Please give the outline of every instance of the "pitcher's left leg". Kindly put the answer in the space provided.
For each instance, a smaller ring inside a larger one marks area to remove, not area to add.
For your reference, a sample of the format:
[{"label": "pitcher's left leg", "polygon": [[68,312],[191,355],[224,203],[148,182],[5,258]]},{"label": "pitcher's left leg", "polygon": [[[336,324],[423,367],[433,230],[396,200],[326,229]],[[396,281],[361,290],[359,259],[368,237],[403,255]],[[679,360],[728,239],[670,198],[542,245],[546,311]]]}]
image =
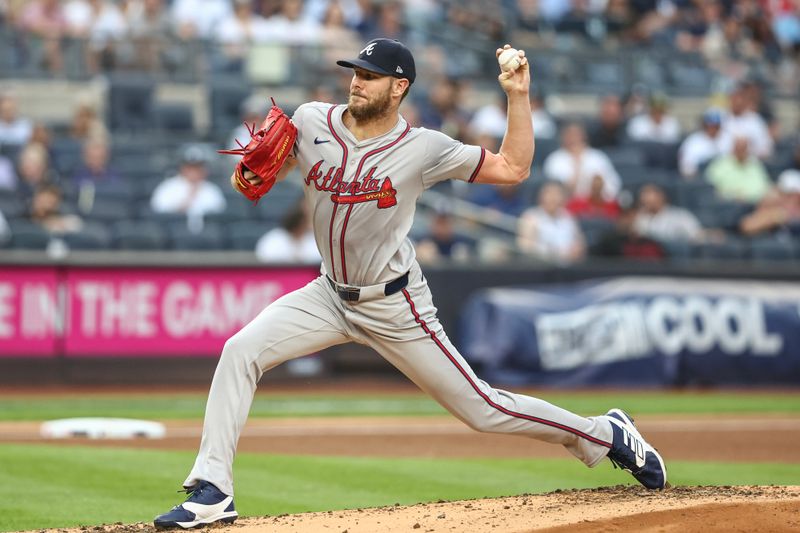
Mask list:
[{"label": "pitcher's left leg", "polygon": [[520,434],[540,440],[563,445],[574,455],[589,466],[594,466],[606,457],[612,445],[613,435],[611,424],[605,417],[583,417],[539,399],[493,388],[477,376],[449,340],[436,316],[427,284],[418,280],[401,292],[379,302],[358,304],[363,313],[386,314],[385,328],[378,320],[364,320],[372,347],[454,415],[476,430],[486,432]]}]

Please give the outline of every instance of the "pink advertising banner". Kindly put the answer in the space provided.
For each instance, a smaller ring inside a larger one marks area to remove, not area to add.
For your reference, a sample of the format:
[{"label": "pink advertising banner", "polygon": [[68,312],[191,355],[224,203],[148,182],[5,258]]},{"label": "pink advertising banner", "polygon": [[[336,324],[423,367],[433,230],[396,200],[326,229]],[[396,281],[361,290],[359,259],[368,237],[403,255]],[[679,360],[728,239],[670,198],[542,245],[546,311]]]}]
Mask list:
[{"label": "pink advertising banner", "polygon": [[63,315],[60,311],[58,276],[56,268],[24,267],[26,268],[0,268],[0,357],[18,356],[35,357],[53,357],[56,353],[63,326]]},{"label": "pink advertising banner", "polygon": [[105,356],[218,356],[226,339],[257,315],[263,308],[283,295],[305,285],[318,275],[318,270],[310,268],[263,269],[69,269],[67,278],[68,317],[65,340],[66,356],[100,355]]},{"label": "pink advertising banner", "polygon": [[55,267],[0,267],[0,357],[53,357],[63,355],[69,357],[92,356],[108,357],[191,356],[217,356],[228,338],[258,314],[263,308],[283,295],[305,285],[319,274],[317,268],[235,268],[231,269],[143,268],[88,268],[59,266]]}]

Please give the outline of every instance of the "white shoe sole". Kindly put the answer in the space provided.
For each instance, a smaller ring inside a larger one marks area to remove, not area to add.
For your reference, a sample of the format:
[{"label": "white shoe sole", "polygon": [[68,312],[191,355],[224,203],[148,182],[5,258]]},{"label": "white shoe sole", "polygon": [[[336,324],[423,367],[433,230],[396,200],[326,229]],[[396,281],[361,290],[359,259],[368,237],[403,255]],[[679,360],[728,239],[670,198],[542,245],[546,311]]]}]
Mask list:
[{"label": "white shoe sole", "polygon": [[645,455],[648,451],[654,454],[658,461],[662,470],[664,477],[664,484],[661,489],[667,489],[671,487],[667,480],[667,470],[664,461],[660,455],[643,437],[638,430],[630,417],[622,410],[615,408],[608,411],[607,415],[613,413],[622,418],[625,422],[620,422],[617,418],[609,417],[610,421],[619,425],[623,425],[625,430],[630,432],[646,446]]},{"label": "white shoe sole", "polygon": [[188,522],[176,522],[177,525],[185,529],[193,528],[202,525],[210,524],[218,521],[222,521],[226,519],[235,519],[227,521],[231,523],[238,517],[238,513],[234,510],[229,512],[223,512],[217,515],[199,520]]}]

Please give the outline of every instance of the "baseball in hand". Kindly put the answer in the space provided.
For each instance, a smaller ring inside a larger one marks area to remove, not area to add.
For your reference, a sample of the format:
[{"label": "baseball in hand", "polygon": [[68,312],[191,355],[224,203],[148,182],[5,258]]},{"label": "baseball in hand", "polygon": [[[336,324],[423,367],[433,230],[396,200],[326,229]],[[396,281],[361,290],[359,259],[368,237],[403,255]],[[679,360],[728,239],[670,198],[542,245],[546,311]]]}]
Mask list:
[{"label": "baseball in hand", "polygon": [[520,65],[520,58],[516,49],[512,48],[509,48],[502,51],[498,57],[498,62],[502,71],[506,72],[516,70]]}]

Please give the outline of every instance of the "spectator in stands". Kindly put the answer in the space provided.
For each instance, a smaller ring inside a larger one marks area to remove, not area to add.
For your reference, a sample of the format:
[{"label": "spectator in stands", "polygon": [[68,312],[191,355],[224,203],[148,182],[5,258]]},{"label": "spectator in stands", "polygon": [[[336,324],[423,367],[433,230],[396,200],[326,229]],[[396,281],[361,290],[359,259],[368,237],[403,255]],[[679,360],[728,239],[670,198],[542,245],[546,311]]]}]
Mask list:
[{"label": "spectator in stands", "polygon": [[610,200],[615,198],[620,190],[621,180],[609,158],[602,152],[587,145],[585,132],[583,126],[578,123],[572,123],[563,128],[561,138],[561,148],[549,155],[544,163],[544,172],[547,179],[563,183],[570,197],[574,195],[586,197],[590,194],[592,182],[596,175],[600,175],[603,179],[604,189],[604,197]]},{"label": "spectator in stands", "polygon": [[[247,145],[250,140],[250,136],[248,124],[251,128],[254,124],[257,128],[262,123],[271,105],[269,100],[265,99],[262,95],[253,93],[240,104],[240,117],[242,122],[232,130],[228,138],[225,148],[232,148],[238,146],[237,141],[243,145]],[[233,161],[238,161],[241,156],[227,156]]]},{"label": "spectator in stands", "polygon": [[507,215],[516,217],[520,216],[525,209],[529,207],[529,202],[527,202],[523,193],[523,187],[520,185],[496,185],[481,184],[477,185],[473,185],[470,189],[469,201],[485,208]]},{"label": "spectator in stands", "polygon": [[767,8],[772,10],[771,15],[772,27],[776,40],[786,54],[793,54],[800,50],[800,10],[796,2],[787,1],[767,2]]},{"label": "spectator in stands", "polygon": [[542,187],[539,193],[538,205],[525,211],[519,219],[517,239],[517,245],[521,252],[543,259],[563,263],[570,263],[581,260],[585,256],[586,250],[584,239],[581,230],[574,217],[565,209],[566,191],[563,185],[558,182],[547,182]]},{"label": "spectator in stands", "polygon": [[442,207],[437,209],[431,218],[429,228],[429,232],[418,241],[415,246],[417,257],[422,263],[434,263],[444,260],[467,261],[474,255],[474,246],[472,242],[456,233],[451,214],[447,208]]},{"label": "spectator in stands", "polygon": [[18,159],[18,172],[19,178],[18,188],[24,197],[31,198],[35,190],[46,184],[57,181],[57,176],[54,171],[50,168],[50,161],[47,152],[43,146],[37,143],[32,143],[25,146],[21,152]]},{"label": "spectator in stands", "polygon": [[749,110],[758,114],[764,121],[770,133],[772,140],[775,141],[780,137],[780,128],[772,106],[769,100],[764,98],[764,90],[763,81],[756,78],[748,78],[740,82],[748,103],[747,106]]},{"label": "spectator in stands", "polygon": [[403,4],[396,0],[387,0],[382,2],[372,2],[374,9],[372,16],[365,20],[363,25],[359,28],[361,36],[365,40],[370,40],[381,37],[395,39],[405,42],[409,41],[404,27],[404,21]]},{"label": "spectator in stands", "polygon": [[704,235],[702,226],[698,219],[689,211],[680,207],[670,205],[664,190],[658,184],[648,183],[641,188],[638,196],[639,206],[633,222],[633,228],[639,235],[651,238],[661,242],[670,241],[701,241]]},{"label": "spectator in stands", "polygon": [[165,180],[158,185],[151,196],[151,209],[157,213],[183,213],[187,215],[189,227],[194,230],[201,230],[203,217],[206,213],[214,213],[223,211],[226,206],[226,201],[220,188],[216,185],[207,181],[209,157],[203,147],[198,145],[191,145],[184,148],[181,155],[181,165],[178,174]]},{"label": "spectator in stands", "polygon": [[306,45],[319,43],[321,34],[321,27],[317,21],[303,16],[303,9],[302,0],[283,0],[279,13],[266,19],[265,28],[265,40],[290,45]]},{"label": "spectator in stands", "polygon": [[618,95],[607,95],[602,98],[596,122],[593,123],[589,133],[589,141],[592,146],[600,149],[619,146],[624,142],[625,138],[626,121],[621,99]]},{"label": "spectator in stands", "polygon": [[[60,0],[34,0],[27,3],[19,15],[18,26],[30,36],[41,41],[42,45],[42,57],[37,57],[36,62],[41,64],[52,72],[62,72],[63,65],[62,41],[67,31],[67,24],[62,5]],[[31,47],[34,51],[37,47]]]},{"label": "spectator in stands", "polygon": [[627,124],[627,134],[630,139],[637,141],[645,141],[661,143],[675,143],[680,139],[681,131],[678,120],[672,115],[668,114],[668,101],[664,95],[656,94],[650,97],[647,113],[634,116]]},{"label": "spectator in stands", "polygon": [[541,90],[531,87],[529,95],[532,113],[532,118],[534,126],[534,135],[535,139],[556,139],[558,132],[558,128],[555,120],[546,107],[546,96]]},{"label": "spectator in stands", "polygon": [[171,66],[174,61],[173,57],[177,54],[168,39],[173,36],[173,29],[170,17],[163,0],[138,0],[128,2],[125,14],[129,31],[131,48],[127,56],[127,61],[131,66],[148,71],[154,71],[162,66]]},{"label": "spectator in stands", "polygon": [[696,176],[700,167],[704,164],[721,154],[721,137],[722,111],[712,108],[706,111],[702,116],[700,129],[690,134],[680,146],[678,154],[679,162],[679,170],[684,178],[692,179]]},{"label": "spectator in stands", "polygon": [[31,202],[30,217],[31,221],[41,226],[47,231],[51,233],[58,234],[74,232],[80,231],[83,226],[83,222],[80,217],[74,214],[62,212],[62,196],[61,191],[56,185],[50,184],[44,184],[37,188],[33,195]]},{"label": "spectator in stands", "polygon": [[733,154],[721,155],[714,159],[707,169],[706,174],[707,179],[715,188],[719,196],[724,199],[750,203],[758,202],[766,194],[770,187],[770,179],[762,162],[757,158],[751,155],[749,149],[749,140],[745,137],[737,137],[734,142]]},{"label": "spectator in stands", "polygon": [[[354,29],[355,25],[347,25],[344,5],[337,1],[330,1],[327,6],[321,19],[322,23],[320,41],[327,61],[322,62],[333,65],[339,58],[343,57],[362,46],[361,38]],[[308,1],[307,6],[314,3]],[[306,14],[310,13],[307,7]]]},{"label": "spectator in stands", "polygon": [[722,128],[722,148],[724,153],[731,153],[734,149],[734,140],[742,137],[747,138],[751,153],[760,159],[771,157],[773,150],[773,142],[766,122],[757,112],[751,109],[751,101],[748,95],[747,89],[744,85],[740,85],[730,94],[729,103],[730,113],[724,118]]},{"label": "spectator in stands", "polygon": [[602,235],[591,250],[592,255],[603,257],[621,257],[639,260],[661,260],[667,255],[663,245],[654,239],[641,235],[635,230],[634,225],[638,211],[633,205],[623,208],[614,228]]},{"label": "spectator in stands", "polygon": [[0,155],[0,190],[15,190],[18,185],[18,181],[13,162],[7,157]]},{"label": "spectator in stands", "polygon": [[[507,107],[507,100],[504,95],[500,94],[493,102],[478,109],[473,116],[469,124],[469,130],[473,138],[485,136],[501,139],[505,133]],[[535,139],[549,139],[556,137],[558,129],[554,119],[544,106],[545,101],[540,91],[530,90],[530,96],[534,134]]]},{"label": "spectator in stands", "polygon": [[269,39],[269,30],[266,19],[253,12],[252,0],[233,0],[234,9],[232,14],[220,21],[214,32],[214,40],[219,43],[226,63],[223,68],[231,70],[240,70],[250,48],[254,43],[263,42]]},{"label": "spectator in stands", "polygon": [[280,227],[274,228],[261,237],[256,244],[255,253],[259,260],[266,263],[286,263],[319,264],[321,259],[304,202],[301,200],[296,207],[288,212],[284,218]]},{"label": "spectator in stands", "polygon": [[33,129],[33,123],[30,119],[19,116],[18,103],[15,97],[9,93],[0,93],[0,146],[8,145],[19,146],[25,145],[30,139]]},{"label": "spectator in stands", "polygon": [[80,165],[72,175],[72,181],[81,188],[102,185],[113,188],[115,184],[121,187],[123,183],[121,178],[118,172],[110,166],[110,150],[108,145],[104,138],[90,139],[84,142],[82,153],[82,161]]},{"label": "spectator in stands", "polygon": [[69,128],[69,136],[76,140],[85,141],[90,138],[94,139],[101,138],[108,138],[109,134],[107,129],[101,120],[97,118],[97,113],[94,105],[87,100],[79,102],[73,113]]},{"label": "spectator in stands", "polygon": [[128,26],[127,21],[122,12],[116,5],[108,0],[71,0],[65,4],[64,11],[68,34],[72,37],[86,41],[85,52],[86,64],[89,72],[94,73],[113,68],[115,63],[114,48],[117,43],[127,37]]},{"label": "spectator in stands", "polygon": [[616,199],[607,199],[604,195],[605,186],[603,177],[598,174],[593,177],[590,190],[588,196],[574,196],[570,198],[566,206],[567,210],[574,216],[578,218],[596,219],[599,218],[614,220],[618,218],[620,214],[620,207]]},{"label": "spectator in stands", "polygon": [[764,196],[756,209],[741,220],[739,228],[742,233],[749,236],[762,234],[790,227],[800,228],[800,170],[789,169],[782,172],[778,179],[777,186]]},{"label": "spectator in stands", "polygon": [[232,11],[232,4],[230,0],[175,0],[172,4],[170,16],[178,37],[185,41],[197,39],[210,39],[216,25],[230,15]]},{"label": "spectator in stands", "polygon": [[461,87],[459,81],[451,77],[441,76],[433,82],[426,99],[420,100],[417,104],[423,127],[439,130],[456,139],[464,139],[467,133],[468,121],[468,114],[461,104]]}]

